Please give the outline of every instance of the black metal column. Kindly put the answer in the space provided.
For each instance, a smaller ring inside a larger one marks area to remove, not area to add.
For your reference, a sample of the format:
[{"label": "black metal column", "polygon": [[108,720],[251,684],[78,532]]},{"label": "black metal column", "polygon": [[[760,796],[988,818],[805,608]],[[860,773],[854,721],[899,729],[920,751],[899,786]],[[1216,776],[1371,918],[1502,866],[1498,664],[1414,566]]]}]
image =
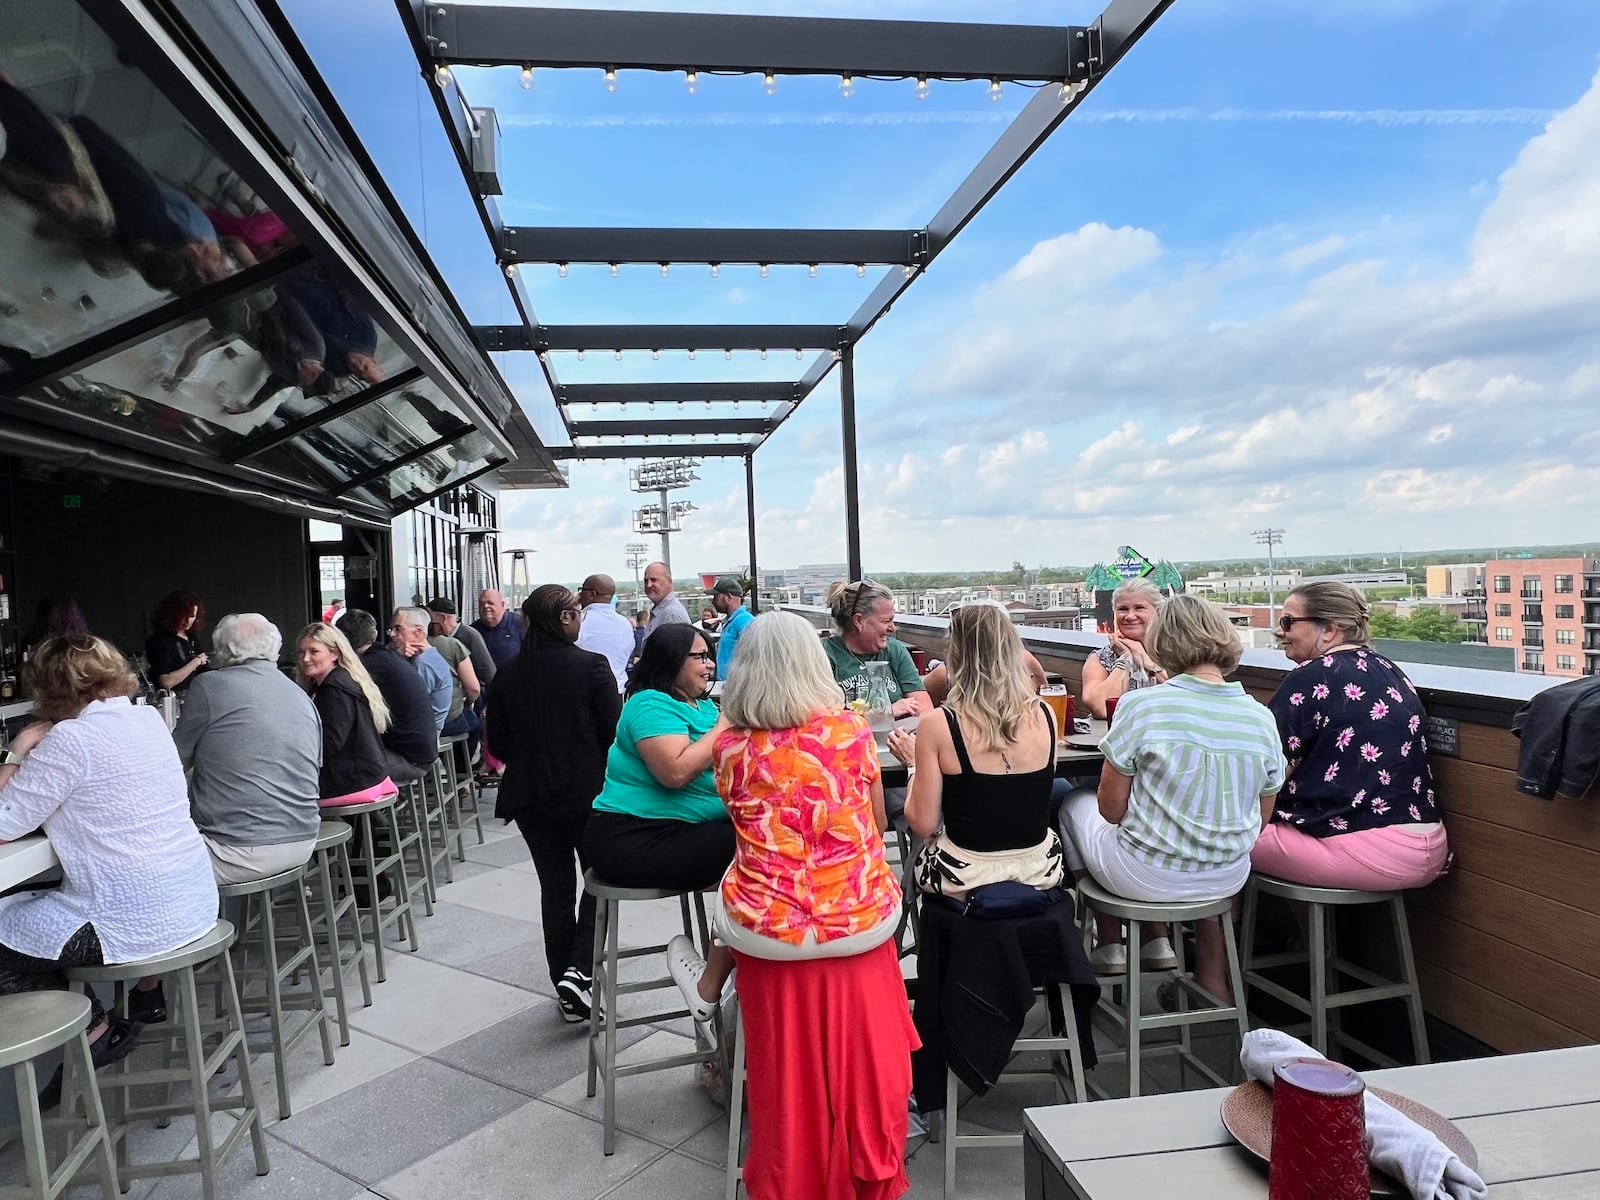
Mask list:
[{"label": "black metal column", "polygon": [[751,582],[749,605],[752,613],[759,613],[759,571],[757,563],[756,514],[754,490],[754,454],[746,454],[745,459],[745,471],[747,506],[747,522],[749,559],[748,572]]},{"label": "black metal column", "polygon": [[854,365],[853,356],[854,347],[844,349],[840,363],[841,371],[840,380],[843,474],[845,495],[848,577],[851,582],[863,577],[860,522]]}]

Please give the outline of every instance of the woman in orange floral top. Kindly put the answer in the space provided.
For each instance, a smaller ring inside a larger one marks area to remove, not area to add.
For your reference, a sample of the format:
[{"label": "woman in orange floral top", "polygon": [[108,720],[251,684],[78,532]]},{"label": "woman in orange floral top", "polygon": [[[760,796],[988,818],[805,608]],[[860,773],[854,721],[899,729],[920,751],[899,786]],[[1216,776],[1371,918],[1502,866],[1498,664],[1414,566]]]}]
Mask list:
[{"label": "woman in orange floral top", "polygon": [[730,728],[718,737],[712,756],[717,784],[736,830],[736,855],[722,885],[715,930],[738,964],[735,982],[745,1024],[751,1143],[742,1172],[750,1200],[826,1200],[899,1197],[910,1187],[903,1165],[912,1050],[917,1046],[893,938],[902,901],[898,881],[884,858],[882,831],[886,825],[876,745],[865,719],[847,710],[814,629],[794,613],[760,615],[746,628],[722,701]]}]

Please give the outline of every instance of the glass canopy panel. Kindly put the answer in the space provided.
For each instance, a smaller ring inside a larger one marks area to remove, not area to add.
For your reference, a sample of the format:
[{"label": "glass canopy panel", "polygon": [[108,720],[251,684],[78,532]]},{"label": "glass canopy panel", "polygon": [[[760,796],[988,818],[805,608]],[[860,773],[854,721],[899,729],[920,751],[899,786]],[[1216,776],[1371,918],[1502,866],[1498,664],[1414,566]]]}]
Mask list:
[{"label": "glass canopy panel", "polygon": [[381,498],[381,503],[390,508],[402,508],[413,504],[430,494],[452,486],[487,467],[494,457],[490,441],[481,433],[473,430],[457,441],[416,461],[397,468],[373,483]]}]

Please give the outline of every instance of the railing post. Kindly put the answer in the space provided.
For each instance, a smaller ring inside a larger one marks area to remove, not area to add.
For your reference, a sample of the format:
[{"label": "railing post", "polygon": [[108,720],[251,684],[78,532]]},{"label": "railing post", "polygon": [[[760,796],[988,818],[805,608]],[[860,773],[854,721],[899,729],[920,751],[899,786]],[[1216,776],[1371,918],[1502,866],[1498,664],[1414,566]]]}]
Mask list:
[{"label": "railing post", "polygon": [[754,489],[753,452],[744,456],[746,485],[749,576],[751,580],[749,601],[752,613],[759,613],[759,582],[760,578],[757,559],[756,516]]},{"label": "railing post", "polygon": [[854,581],[863,578],[859,501],[854,363],[852,344],[842,351],[840,380],[843,473],[847,544],[848,579]]}]

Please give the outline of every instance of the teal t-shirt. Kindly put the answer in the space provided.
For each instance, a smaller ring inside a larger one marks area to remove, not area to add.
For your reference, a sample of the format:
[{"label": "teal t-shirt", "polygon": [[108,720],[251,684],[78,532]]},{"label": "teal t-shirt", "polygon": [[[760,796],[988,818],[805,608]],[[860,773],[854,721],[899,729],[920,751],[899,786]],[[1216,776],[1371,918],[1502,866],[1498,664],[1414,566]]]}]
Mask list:
[{"label": "teal t-shirt", "polygon": [[835,635],[822,642],[835,678],[842,688],[847,703],[867,696],[867,662],[889,662],[891,701],[897,701],[913,693],[926,691],[907,647],[894,638],[889,639],[884,651],[863,657],[849,650],[839,636]]},{"label": "teal t-shirt", "polygon": [[604,787],[592,805],[595,810],[631,815],[647,819],[667,819],[695,823],[729,819],[715,786],[713,771],[709,767],[682,788],[666,788],[652,774],[637,748],[638,743],[651,737],[678,734],[697,741],[711,730],[718,718],[718,709],[709,699],[690,704],[659,690],[646,690],[632,696],[623,705],[614,742],[608,754]]}]

